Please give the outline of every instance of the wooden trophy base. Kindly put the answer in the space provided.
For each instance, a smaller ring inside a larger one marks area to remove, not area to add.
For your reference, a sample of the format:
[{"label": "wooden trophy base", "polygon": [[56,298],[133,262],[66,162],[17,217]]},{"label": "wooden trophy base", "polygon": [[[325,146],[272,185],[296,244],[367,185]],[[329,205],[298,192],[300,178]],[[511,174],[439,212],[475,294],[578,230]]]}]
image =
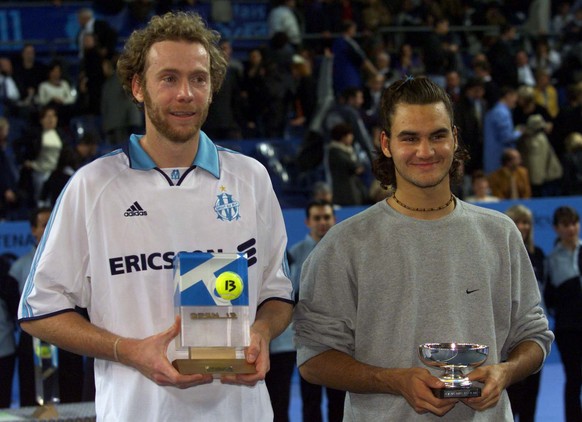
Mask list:
[{"label": "wooden trophy base", "polygon": [[56,420],[58,417],[58,412],[54,404],[46,404],[48,405],[43,405],[36,408],[32,415],[33,419],[50,420]]},{"label": "wooden trophy base", "polygon": [[244,358],[237,358],[235,348],[223,347],[217,347],[213,348],[190,348],[189,355],[190,359],[176,359],[171,363],[182,375],[201,374],[252,374],[256,373],[255,366],[246,362]]}]

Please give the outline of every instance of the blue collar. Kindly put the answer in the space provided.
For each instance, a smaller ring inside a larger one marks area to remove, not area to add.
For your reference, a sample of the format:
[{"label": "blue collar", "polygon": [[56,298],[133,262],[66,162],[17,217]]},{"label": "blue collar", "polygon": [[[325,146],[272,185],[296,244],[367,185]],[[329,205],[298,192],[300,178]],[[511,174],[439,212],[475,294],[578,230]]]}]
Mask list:
[{"label": "blue collar", "polygon": [[[217,148],[207,135],[204,132],[200,131],[198,150],[192,166],[197,166],[208,172],[218,179],[220,176],[220,166]],[[137,170],[142,170],[147,171],[157,167],[154,162],[141,146],[139,141],[144,135],[131,134],[129,142],[124,145],[122,149],[129,158],[130,164],[130,168]]]}]

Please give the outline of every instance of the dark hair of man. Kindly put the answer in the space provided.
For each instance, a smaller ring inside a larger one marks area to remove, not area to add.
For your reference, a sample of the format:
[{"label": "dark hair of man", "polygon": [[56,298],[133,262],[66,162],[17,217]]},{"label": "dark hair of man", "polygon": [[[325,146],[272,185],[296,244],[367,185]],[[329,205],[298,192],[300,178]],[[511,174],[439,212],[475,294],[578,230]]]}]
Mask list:
[{"label": "dark hair of man", "polygon": [[332,215],[335,215],[335,210],[334,212],[333,204],[326,200],[320,199],[316,199],[318,200],[313,200],[308,203],[305,210],[306,212],[306,218],[309,219],[310,217],[310,213],[312,208],[317,207],[325,207],[329,206],[332,211]]},{"label": "dark hair of man", "polygon": [[52,212],[52,208],[48,207],[40,207],[31,211],[29,216],[29,220],[30,226],[34,228],[37,226],[38,220],[38,215],[42,214],[43,213],[50,213]]},{"label": "dark hair of man", "polygon": [[[415,78],[409,77],[408,78],[395,82],[384,91],[381,100],[381,121],[383,130],[387,136],[391,137],[392,120],[399,104],[420,105],[427,105],[439,103],[443,104],[450,118],[451,130],[454,130],[454,115],[452,102],[446,91],[426,77]],[[373,162],[373,173],[384,188],[391,186],[396,187],[396,174],[393,159],[385,156],[378,146],[377,157]],[[457,148],[454,153],[453,162],[449,171],[451,183],[458,183],[462,178],[464,161],[469,160],[469,155],[457,135]]]},{"label": "dark hair of man", "polygon": [[561,206],[555,210],[553,217],[553,225],[556,226],[560,224],[564,224],[579,223],[580,219],[578,212],[573,208],[569,206]]}]

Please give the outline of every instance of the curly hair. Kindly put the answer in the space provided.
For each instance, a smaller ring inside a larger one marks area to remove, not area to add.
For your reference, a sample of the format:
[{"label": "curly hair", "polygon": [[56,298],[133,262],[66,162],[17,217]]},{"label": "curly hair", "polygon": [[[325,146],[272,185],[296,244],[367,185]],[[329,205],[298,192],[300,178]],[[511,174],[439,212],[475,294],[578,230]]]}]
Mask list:
[{"label": "curly hair", "polygon": [[[382,127],[387,136],[391,136],[392,121],[398,105],[402,104],[425,105],[443,103],[450,118],[452,128],[454,128],[454,115],[452,102],[446,91],[426,77],[408,78],[392,83],[382,94],[380,115]],[[376,157],[373,162],[373,173],[384,188],[396,188],[396,173],[393,159],[385,156],[378,144]],[[463,174],[463,163],[469,159],[469,154],[457,136],[458,145],[454,153],[453,160],[449,173],[451,182],[457,183],[461,181]]]},{"label": "curly hair", "polygon": [[145,28],[134,31],[127,41],[117,63],[117,74],[125,91],[136,102],[132,92],[132,78],[137,75],[141,84],[145,84],[145,74],[148,54],[153,44],[164,41],[183,41],[200,43],[206,50],[210,57],[210,71],[211,83],[213,92],[218,92],[223,82],[227,67],[227,60],[223,52],[218,46],[220,34],[213,30],[209,29],[201,17],[197,13],[177,11],[179,12],[169,12],[161,16],[154,16]]}]

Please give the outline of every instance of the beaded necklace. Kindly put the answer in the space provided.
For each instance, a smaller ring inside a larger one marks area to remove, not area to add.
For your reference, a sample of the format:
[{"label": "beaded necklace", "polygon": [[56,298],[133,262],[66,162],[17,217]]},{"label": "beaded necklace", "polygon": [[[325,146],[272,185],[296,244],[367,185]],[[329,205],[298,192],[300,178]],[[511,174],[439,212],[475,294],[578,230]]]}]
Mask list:
[{"label": "beaded necklace", "polygon": [[439,207],[429,208],[416,208],[410,207],[403,203],[396,197],[395,192],[392,196],[392,197],[397,204],[408,210],[418,212],[427,212],[438,211],[447,208],[454,200],[454,196],[452,193],[449,200],[443,205]]}]

